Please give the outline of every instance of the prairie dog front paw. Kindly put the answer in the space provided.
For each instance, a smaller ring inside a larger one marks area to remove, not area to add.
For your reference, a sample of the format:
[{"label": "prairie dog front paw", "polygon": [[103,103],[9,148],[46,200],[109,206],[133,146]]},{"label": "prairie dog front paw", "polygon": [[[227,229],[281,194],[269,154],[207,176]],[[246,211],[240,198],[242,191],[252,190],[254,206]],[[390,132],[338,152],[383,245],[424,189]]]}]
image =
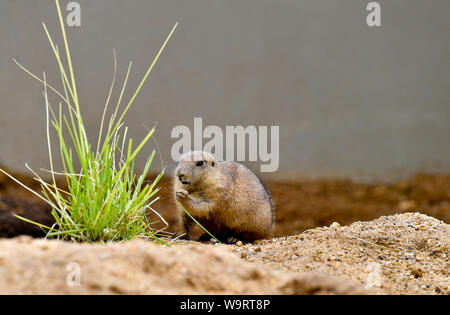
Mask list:
[{"label": "prairie dog front paw", "polygon": [[188,193],[189,192],[183,189],[181,189],[176,192],[176,196],[177,200],[183,200],[187,197]]}]

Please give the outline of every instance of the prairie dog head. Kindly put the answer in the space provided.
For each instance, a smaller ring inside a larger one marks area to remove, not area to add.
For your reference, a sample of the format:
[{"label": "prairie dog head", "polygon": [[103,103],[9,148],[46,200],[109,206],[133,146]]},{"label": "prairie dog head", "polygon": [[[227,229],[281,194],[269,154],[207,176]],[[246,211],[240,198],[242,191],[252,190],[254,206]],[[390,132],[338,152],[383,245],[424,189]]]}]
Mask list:
[{"label": "prairie dog head", "polygon": [[181,157],[178,165],[175,171],[175,179],[177,186],[191,192],[202,189],[206,186],[214,184],[220,176],[220,171],[216,160],[213,155],[207,152],[199,151],[191,151],[183,154]]}]

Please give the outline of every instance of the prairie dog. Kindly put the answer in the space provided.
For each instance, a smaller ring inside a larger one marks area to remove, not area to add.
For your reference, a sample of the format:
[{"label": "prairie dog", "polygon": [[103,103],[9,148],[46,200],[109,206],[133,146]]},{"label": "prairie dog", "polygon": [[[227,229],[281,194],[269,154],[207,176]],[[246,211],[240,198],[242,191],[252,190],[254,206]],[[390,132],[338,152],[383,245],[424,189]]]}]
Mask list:
[{"label": "prairie dog", "polygon": [[[250,170],[241,164],[235,162],[217,161],[212,154],[200,151],[192,151],[182,155],[174,174],[174,196],[189,213],[206,229],[222,242],[234,243],[240,240],[244,242],[251,242],[257,239],[271,237],[274,218],[274,206],[270,194],[257,176]],[[198,225],[180,208],[183,218],[183,222],[187,238],[197,240],[209,240],[210,236],[198,227]],[[196,236],[196,230],[202,234]]]}]

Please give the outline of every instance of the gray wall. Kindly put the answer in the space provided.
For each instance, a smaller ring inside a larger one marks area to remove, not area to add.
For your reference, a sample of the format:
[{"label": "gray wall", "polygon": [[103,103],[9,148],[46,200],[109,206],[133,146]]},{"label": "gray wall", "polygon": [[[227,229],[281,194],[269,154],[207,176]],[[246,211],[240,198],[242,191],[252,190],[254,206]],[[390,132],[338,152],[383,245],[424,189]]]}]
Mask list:
[{"label": "gray wall", "polygon": [[[139,139],[146,133],[142,123],[151,126],[157,121],[157,138],[165,164],[171,166],[170,149],[175,140],[169,138],[172,128],[178,125],[193,126],[193,117],[203,117],[203,125],[280,125],[280,169],[273,176],[280,178],[304,176],[348,176],[360,179],[391,178],[417,171],[450,171],[449,139],[450,131],[450,18],[450,0],[396,0],[382,1],[382,27],[370,29],[365,22],[367,1],[357,0],[116,0],[82,0],[82,26],[68,29],[69,37],[83,111],[91,139],[96,142],[99,123],[112,75],[113,47],[118,51],[119,73],[118,82],[122,82],[129,59],[133,59],[132,78],[124,99],[128,99],[174,23],[179,20],[180,25],[126,119],[133,138]],[[33,168],[48,167],[45,134],[45,110],[42,94],[42,86],[19,69],[10,59],[15,57],[36,74],[46,71],[49,81],[59,87],[56,64],[41,25],[43,20],[61,45],[61,40],[54,1],[1,0],[0,8],[0,163],[16,170],[24,170],[24,163],[28,161]],[[144,156],[154,148],[153,144],[145,148]],[[160,169],[162,163],[155,161],[154,169]]]}]

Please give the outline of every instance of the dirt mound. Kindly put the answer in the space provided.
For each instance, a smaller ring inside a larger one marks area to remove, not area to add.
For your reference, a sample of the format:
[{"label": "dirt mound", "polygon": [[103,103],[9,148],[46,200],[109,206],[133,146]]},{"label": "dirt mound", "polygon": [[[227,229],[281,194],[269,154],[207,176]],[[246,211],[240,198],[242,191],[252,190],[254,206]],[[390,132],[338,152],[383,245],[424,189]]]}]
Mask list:
[{"label": "dirt mound", "polygon": [[[450,226],[436,219],[416,213],[408,213],[380,218],[369,222],[358,222],[346,227],[334,226],[309,230],[299,235],[277,238],[243,246],[198,244],[184,241],[179,241],[169,248],[148,241],[138,240],[106,245],[96,244],[80,244],[23,237],[0,240],[0,293],[87,294],[121,293],[126,294],[351,294],[377,293],[400,294],[450,294],[450,265],[449,260]],[[72,271],[68,267],[70,263],[78,264],[80,272],[80,286],[69,286],[67,280]]]},{"label": "dirt mound", "polygon": [[[104,245],[78,244],[58,241],[40,240],[22,236],[14,239],[0,240],[0,293],[5,294],[287,294],[302,293],[361,294],[369,292],[356,283],[316,274],[306,274],[299,276],[292,272],[273,271],[261,265],[244,262],[225,245],[218,246],[198,244],[176,245],[169,248],[146,241],[140,240]],[[76,277],[72,279],[74,263],[78,264],[80,273],[80,286],[76,286]]]},{"label": "dirt mound", "polygon": [[252,244],[233,248],[246,261],[262,263],[273,270],[304,273],[313,271],[359,282],[363,285],[371,287],[379,293],[398,294],[450,294],[450,225],[431,217],[417,213],[407,213],[390,216],[385,216],[373,221],[365,222],[356,222],[349,226],[342,227],[336,222],[330,227],[324,227],[306,231],[299,235],[261,241],[257,244]]}]

